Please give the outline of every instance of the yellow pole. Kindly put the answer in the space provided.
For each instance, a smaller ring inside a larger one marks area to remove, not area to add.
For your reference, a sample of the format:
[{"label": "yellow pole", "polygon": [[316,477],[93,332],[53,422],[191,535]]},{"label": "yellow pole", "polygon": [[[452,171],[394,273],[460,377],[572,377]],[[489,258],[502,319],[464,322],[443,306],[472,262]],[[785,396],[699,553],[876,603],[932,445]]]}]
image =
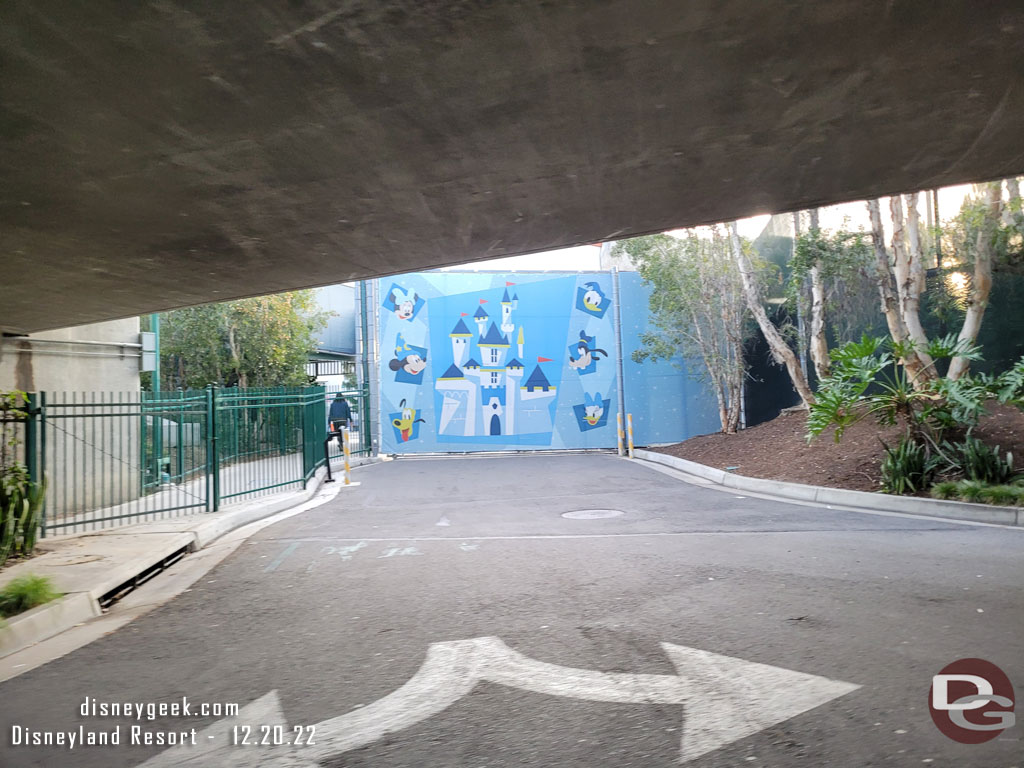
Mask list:
[{"label": "yellow pole", "polygon": [[349,434],[347,427],[343,427],[342,430],[343,448],[344,460],[344,483],[346,486],[350,484],[350,457]]},{"label": "yellow pole", "polygon": [[633,426],[632,417],[631,413],[627,415],[628,439],[628,454],[630,458],[634,458]]},{"label": "yellow pole", "polygon": [[624,437],[622,422],[622,417],[621,412],[617,414],[617,452],[620,457],[624,455],[623,445]]}]

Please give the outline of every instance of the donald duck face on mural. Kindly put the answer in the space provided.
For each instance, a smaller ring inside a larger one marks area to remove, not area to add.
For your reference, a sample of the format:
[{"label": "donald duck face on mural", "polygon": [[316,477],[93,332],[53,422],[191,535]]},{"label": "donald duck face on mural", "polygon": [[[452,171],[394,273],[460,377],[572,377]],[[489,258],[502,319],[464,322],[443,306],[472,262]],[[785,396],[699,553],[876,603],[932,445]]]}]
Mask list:
[{"label": "donald duck face on mural", "polygon": [[589,425],[594,426],[600,421],[604,413],[604,405],[601,393],[599,392],[592,395],[584,393],[584,419]]}]

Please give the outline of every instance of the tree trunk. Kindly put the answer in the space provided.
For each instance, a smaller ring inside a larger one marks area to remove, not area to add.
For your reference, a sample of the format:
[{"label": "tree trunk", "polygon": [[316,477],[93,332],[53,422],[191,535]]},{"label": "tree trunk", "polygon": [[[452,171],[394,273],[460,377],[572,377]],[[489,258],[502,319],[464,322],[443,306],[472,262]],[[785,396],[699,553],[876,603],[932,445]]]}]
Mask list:
[{"label": "tree trunk", "polygon": [[[987,184],[985,217],[978,235],[973,279],[964,322],[958,340],[972,344],[976,341],[987,306],[992,284],[992,270],[993,242],[1000,217],[1001,201],[1001,181]],[[958,379],[968,372],[970,362],[967,358],[959,356],[952,359],[947,375],[948,379]]]},{"label": "tree trunk", "polygon": [[[730,403],[728,433],[734,433],[738,432],[743,406],[742,400],[743,392],[743,344],[735,341],[732,346],[730,377]],[[739,374],[735,375],[738,370]]]},{"label": "tree trunk", "polygon": [[1022,211],[1022,205],[1019,181],[1016,177],[1011,177],[1006,180],[1007,185],[1008,199],[1006,205],[1004,206],[1002,216],[1004,224],[1019,229],[1024,228],[1024,211]]},{"label": "tree trunk", "polygon": [[731,250],[739,270],[747,304],[766,340],[776,362],[785,366],[795,389],[800,397],[805,408],[814,403],[814,398],[796,356],[768,317],[761,301],[752,266],[741,246],[735,222],[729,224]]},{"label": "tree trunk", "polygon": [[[811,295],[810,354],[819,380],[828,377],[830,373],[830,362],[825,331],[825,291],[820,262],[816,260],[810,269]],[[810,212],[810,232],[816,236],[819,232],[819,211],[813,208]]]},{"label": "tree trunk", "polygon": [[[898,298],[893,283],[892,269],[886,247],[880,211],[880,203],[877,198],[867,201],[872,233],[872,240],[876,263],[876,280],[882,308],[893,343],[901,344],[905,342],[908,336],[901,312]],[[917,356],[913,355],[900,359],[911,378],[916,380],[922,366]]]},{"label": "tree trunk", "polygon": [[[893,225],[892,243],[894,270],[903,325],[906,329],[908,340],[913,343],[915,354],[921,366],[917,371],[907,368],[916,387],[936,377],[933,361],[927,351],[928,339],[920,320],[920,296],[924,281],[923,268],[919,261],[915,267],[915,256],[905,240],[903,207],[901,197],[896,194],[889,199]],[[910,217],[914,220],[913,228],[917,228],[916,213]]]}]

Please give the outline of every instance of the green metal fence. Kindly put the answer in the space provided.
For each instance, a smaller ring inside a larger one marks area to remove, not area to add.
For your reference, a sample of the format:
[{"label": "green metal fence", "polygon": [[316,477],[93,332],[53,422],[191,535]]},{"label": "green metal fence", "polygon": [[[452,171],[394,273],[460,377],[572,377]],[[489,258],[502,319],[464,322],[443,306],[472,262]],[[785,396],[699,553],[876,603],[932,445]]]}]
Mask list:
[{"label": "green metal fence", "polygon": [[[130,393],[39,393],[32,396],[32,415],[26,427],[26,459],[33,477],[47,476],[48,484],[43,523],[44,534],[76,532],[220,509],[221,505],[293,488],[304,487],[325,462],[328,397],[323,387],[239,389]],[[352,392],[353,410],[368,415],[365,393]],[[369,433],[367,429],[357,434],[360,452],[368,453]]]},{"label": "green metal fence", "polygon": [[[369,394],[362,390],[348,389],[332,386],[326,386],[326,407],[329,414],[331,402],[340,396],[348,401],[352,417],[349,423],[349,448],[351,457],[368,456],[372,454],[372,438],[370,426]],[[331,440],[329,447],[329,453],[332,463],[336,460],[341,461],[343,450],[340,438]]]}]

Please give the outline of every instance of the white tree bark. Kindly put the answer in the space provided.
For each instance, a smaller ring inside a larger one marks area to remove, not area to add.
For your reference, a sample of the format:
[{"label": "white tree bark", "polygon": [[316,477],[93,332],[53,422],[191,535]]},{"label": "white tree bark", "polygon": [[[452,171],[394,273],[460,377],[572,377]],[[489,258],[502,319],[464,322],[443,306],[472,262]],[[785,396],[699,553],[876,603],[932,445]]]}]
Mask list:
[{"label": "white tree bark", "polygon": [[[900,196],[894,195],[889,199],[893,225],[892,243],[894,271],[903,323],[907,333],[907,337],[914,345],[916,356],[921,365],[919,371],[909,371],[914,381],[920,383],[936,377],[933,360],[927,352],[928,339],[920,319],[920,296],[924,286],[924,275],[922,259],[914,253],[914,245],[908,248],[904,226],[903,206]],[[915,193],[914,198],[915,206],[911,217],[914,242],[919,252],[918,224]]]},{"label": "white tree bark", "polygon": [[[866,201],[871,224],[872,240],[876,262],[876,280],[881,303],[881,309],[885,317],[892,341],[896,343],[904,343],[908,337],[907,330],[900,309],[899,299],[893,283],[894,279],[892,267],[885,245],[885,239],[880,210],[880,203],[878,199]],[[907,358],[902,358],[900,362],[905,366],[910,377],[916,380],[922,366],[916,355],[912,355]]]},{"label": "white tree bark", "polygon": [[[822,265],[816,260],[809,272],[811,287],[810,353],[819,380],[830,375],[830,361],[825,331],[825,291],[822,273]],[[810,214],[810,231],[816,235],[819,231],[819,214],[818,209],[811,209]]]},{"label": "white tree bark", "polygon": [[770,348],[772,355],[776,362],[785,366],[795,389],[800,397],[805,408],[814,403],[814,398],[796,356],[774,325],[769,319],[762,303],[751,263],[742,249],[735,222],[730,222],[729,229],[731,250],[739,270],[748,307],[758,324]]},{"label": "white tree bark", "polygon": [[[967,301],[967,310],[962,328],[958,338],[960,342],[974,343],[977,338],[988,302],[992,284],[992,272],[993,242],[997,226],[1000,220],[1002,201],[1001,196],[1002,182],[993,182],[986,185],[985,216],[978,235],[975,259],[975,265],[970,294]],[[959,356],[952,359],[947,375],[949,379],[958,379],[968,372],[970,362],[967,358]]]}]

